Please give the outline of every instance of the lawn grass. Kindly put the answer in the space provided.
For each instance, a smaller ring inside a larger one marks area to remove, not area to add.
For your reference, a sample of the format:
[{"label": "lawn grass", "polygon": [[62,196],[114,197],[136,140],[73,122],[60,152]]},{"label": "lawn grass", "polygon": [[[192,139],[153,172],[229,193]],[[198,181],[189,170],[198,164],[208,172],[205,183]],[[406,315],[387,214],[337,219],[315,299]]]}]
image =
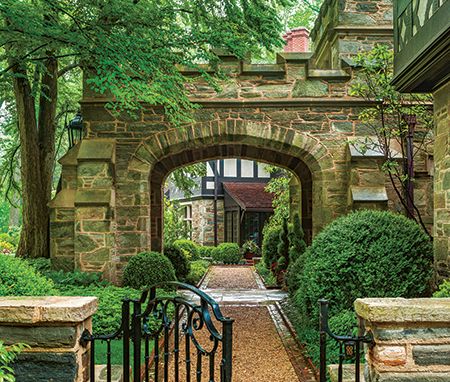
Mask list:
[{"label": "lawn grass", "polygon": [[[111,364],[116,365],[123,365],[123,342],[121,339],[111,340]],[[96,341],[95,346],[95,365],[102,365],[107,363],[107,346],[106,341]],[[133,355],[133,344],[130,340],[130,363],[132,363]],[[144,341],[142,341],[141,348],[141,354],[143,360],[144,354],[145,348]],[[153,346],[153,341],[150,341],[149,346],[149,352],[151,353]]]}]

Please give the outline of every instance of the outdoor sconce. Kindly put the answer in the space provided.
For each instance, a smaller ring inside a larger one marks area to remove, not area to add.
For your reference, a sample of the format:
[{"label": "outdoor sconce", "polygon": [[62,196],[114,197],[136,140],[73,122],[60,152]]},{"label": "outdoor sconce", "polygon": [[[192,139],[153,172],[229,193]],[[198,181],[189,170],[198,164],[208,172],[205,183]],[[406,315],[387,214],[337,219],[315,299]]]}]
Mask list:
[{"label": "outdoor sconce", "polygon": [[69,122],[68,126],[68,130],[69,148],[71,148],[80,141],[82,140],[83,136],[83,118],[80,111],[78,111],[75,117]]}]

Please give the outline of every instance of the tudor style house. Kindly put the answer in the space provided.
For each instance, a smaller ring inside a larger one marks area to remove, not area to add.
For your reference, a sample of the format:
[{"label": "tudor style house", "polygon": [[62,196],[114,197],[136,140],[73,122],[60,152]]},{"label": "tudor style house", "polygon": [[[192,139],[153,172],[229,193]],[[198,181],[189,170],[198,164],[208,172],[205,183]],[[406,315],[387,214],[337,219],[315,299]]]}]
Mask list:
[{"label": "tudor style house", "polygon": [[241,245],[248,240],[253,240],[260,246],[262,242],[262,230],[265,222],[273,212],[272,203],[272,194],[265,191],[265,187],[271,176],[266,170],[264,164],[249,160],[232,158],[206,162],[207,172],[206,176],[196,179],[197,185],[192,195],[188,198],[173,186],[169,186],[168,193],[169,198],[180,201],[184,208],[184,216],[186,224],[190,225],[192,233],[191,239],[201,245],[215,245],[215,234],[218,242],[234,242]]}]

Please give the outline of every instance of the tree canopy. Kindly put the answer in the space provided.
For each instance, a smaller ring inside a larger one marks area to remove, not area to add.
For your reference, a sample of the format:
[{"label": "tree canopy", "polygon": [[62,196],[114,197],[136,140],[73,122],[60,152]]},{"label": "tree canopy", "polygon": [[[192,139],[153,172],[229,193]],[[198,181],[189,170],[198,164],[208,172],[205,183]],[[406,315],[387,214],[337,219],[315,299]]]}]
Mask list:
[{"label": "tree canopy", "polygon": [[[193,107],[189,100],[186,84],[189,80],[178,71],[179,66],[197,67],[207,80],[214,81],[206,72],[201,72],[201,64],[208,63],[214,66],[217,62],[216,49],[224,49],[240,57],[263,49],[270,50],[283,45],[281,34],[283,26],[278,15],[281,8],[290,5],[291,0],[60,0],[5,0],[0,3],[0,104],[10,120],[2,118],[0,122],[9,124],[8,134],[11,138],[0,149],[20,165],[20,175],[9,170],[5,189],[15,187],[15,179],[21,186],[23,217],[23,232],[17,255],[37,257],[49,255],[48,235],[49,213],[47,206],[51,196],[55,170],[55,160],[58,154],[58,142],[66,116],[76,105],[81,87],[81,68],[89,74],[86,85],[112,99],[107,106],[115,113],[133,113],[145,103],[163,106],[170,119],[176,123],[188,121]],[[73,81],[72,94],[66,86],[69,81]],[[9,163],[10,169],[19,168]],[[72,101],[65,105],[63,99]]]}]

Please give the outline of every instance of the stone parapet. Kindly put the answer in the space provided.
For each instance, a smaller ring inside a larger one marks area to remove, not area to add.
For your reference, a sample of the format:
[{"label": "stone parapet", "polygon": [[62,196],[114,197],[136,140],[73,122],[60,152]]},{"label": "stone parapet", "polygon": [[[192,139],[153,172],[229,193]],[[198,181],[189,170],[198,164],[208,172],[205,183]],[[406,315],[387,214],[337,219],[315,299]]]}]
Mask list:
[{"label": "stone parapet", "polygon": [[367,382],[440,381],[450,381],[450,299],[411,299],[395,298],[373,299],[356,299],[355,309],[363,327],[373,335],[374,341],[366,353],[365,377]]},{"label": "stone parapet", "polygon": [[0,340],[7,345],[18,343],[24,343],[31,347],[21,353],[13,366],[17,382],[46,381],[84,382],[89,380],[88,375],[89,347],[83,347],[79,342],[82,332],[86,329],[92,332],[92,315],[97,311],[97,299],[93,297],[6,297],[0,299]]}]

